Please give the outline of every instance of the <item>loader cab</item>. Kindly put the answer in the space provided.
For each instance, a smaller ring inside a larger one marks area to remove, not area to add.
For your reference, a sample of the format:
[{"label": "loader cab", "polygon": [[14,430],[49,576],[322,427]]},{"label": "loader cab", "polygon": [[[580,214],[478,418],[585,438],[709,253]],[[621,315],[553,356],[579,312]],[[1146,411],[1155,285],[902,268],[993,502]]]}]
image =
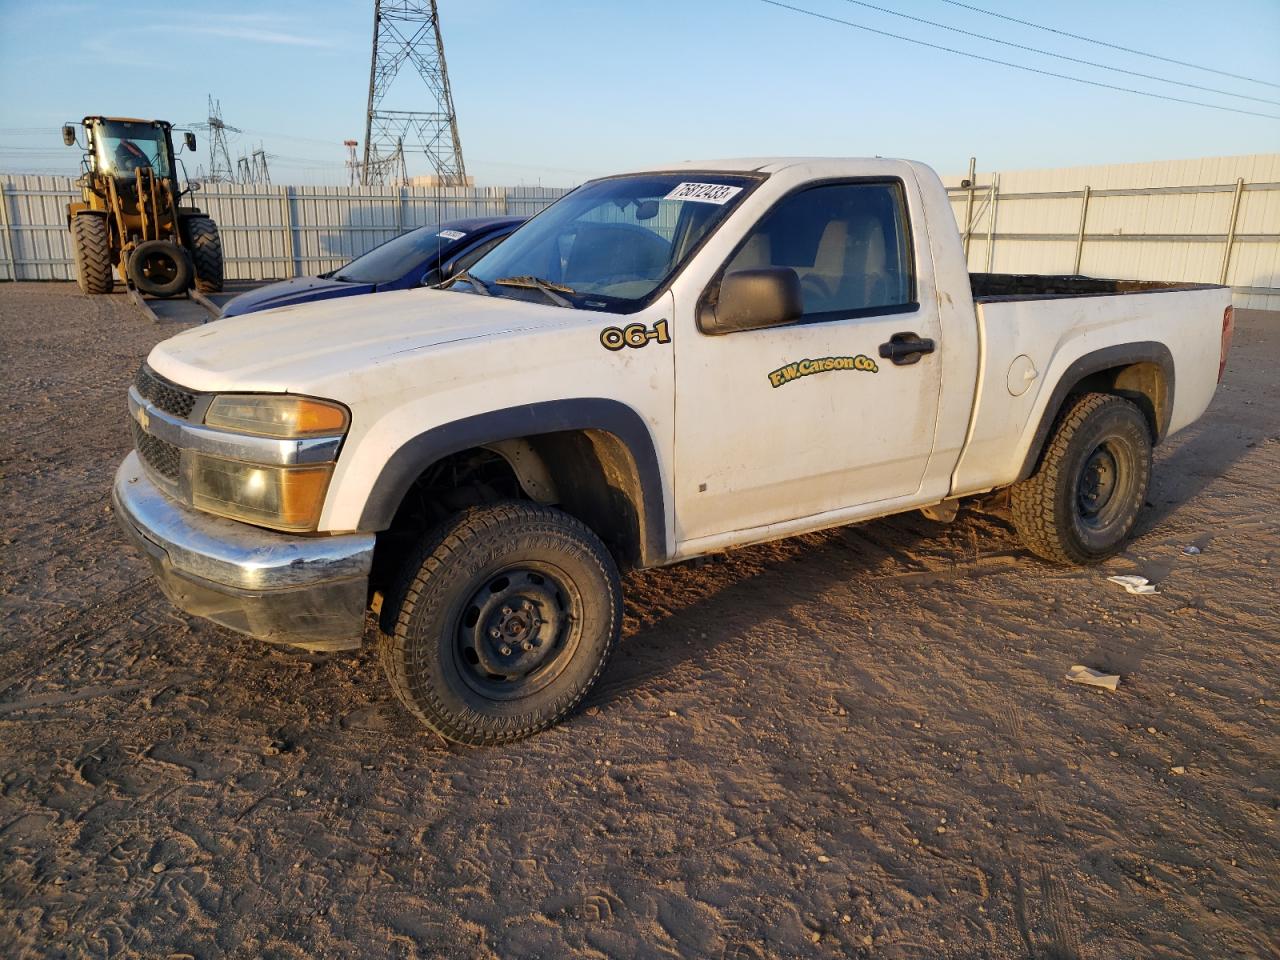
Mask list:
[{"label": "loader cab", "polygon": [[113,177],[119,185],[133,184],[137,168],[149,167],[157,178],[175,180],[175,163],[170,124],[166,122],[117,118],[87,117],[84,121],[87,138],[87,160],[92,172]]}]

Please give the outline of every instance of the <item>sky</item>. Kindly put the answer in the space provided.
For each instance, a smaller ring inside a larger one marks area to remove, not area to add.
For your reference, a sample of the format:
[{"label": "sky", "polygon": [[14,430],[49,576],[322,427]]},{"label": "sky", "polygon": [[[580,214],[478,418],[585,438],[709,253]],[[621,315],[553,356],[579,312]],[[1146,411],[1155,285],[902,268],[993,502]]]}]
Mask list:
[{"label": "sky", "polygon": [[[594,176],[668,161],[766,155],[897,156],[926,161],[941,172],[962,173],[972,154],[983,171],[1280,152],[1280,121],[1094,87],[931,49],[755,0],[646,0],[640,3],[490,0],[438,0],[449,72],[467,170],[481,185],[572,185]],[[80,154],[62,146],[59,125],[91,113],[161,118],[181,125],[205,119],[207,94],[220,99],[223,119],[244,131],[231,137],[231,160],[261,144],[269,156],[273,183],[346,183],[344,139],[363,139],[370,66],[373,0],[99,2],[0,0],[0,172],[74,173]],[[1209,92],[1047,57],[896,17],[849,0],[779,0],[795,7],[930,43],[1104,83],[1280,116],[1280,0],[1070,0],[967,0],[971,5],[1165,57],[1268,82],[1250,82],[1090,44],[986,16],[941,0],[876,0],[876,6],[1059,54],[1223,91]],[[403,109],[433,109],[425,86],[404,70],[383,105]],[[197,156],[183,156],[189,173],[208,163],[207,137],[201,132]],[[415,157],[410,174],[431,172]]]}]

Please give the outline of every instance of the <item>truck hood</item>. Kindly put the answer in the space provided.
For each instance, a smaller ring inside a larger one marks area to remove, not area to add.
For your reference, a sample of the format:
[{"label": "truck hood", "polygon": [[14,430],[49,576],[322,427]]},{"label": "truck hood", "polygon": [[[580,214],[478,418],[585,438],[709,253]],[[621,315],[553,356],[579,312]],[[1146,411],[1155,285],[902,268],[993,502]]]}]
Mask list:
[{"label": "truck hood", "polygon": [[394,357],[444,345],[526,331],[588,323],[601,319],[597,314],[507,298],[429,289],[418,289],[322,301],[218,320],[182,333],[154,347],[147,362],[159,374],[192,390],[207,391],[305,392],[319,381],[390,361]]}]

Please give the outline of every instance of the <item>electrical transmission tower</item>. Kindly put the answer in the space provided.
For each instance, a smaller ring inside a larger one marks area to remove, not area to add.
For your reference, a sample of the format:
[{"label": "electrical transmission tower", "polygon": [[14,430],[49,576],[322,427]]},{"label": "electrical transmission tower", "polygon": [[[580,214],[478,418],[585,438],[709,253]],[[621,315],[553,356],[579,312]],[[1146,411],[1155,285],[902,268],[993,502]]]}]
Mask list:
[{"label": "electrical transmission tower", "polygon": [[[374,34],[363,162],[360,169],[362,185],[403,182],[406,174],[405,148],[423,151],[441,185],[465,185],[467,179],[448,76],[438,16],[436,0],[375,0]],[[403,63],[410,62],[434,99],[434,111],[384,109],[383,102]]]},{"label": "electrical transmission tower", "polygon": [[242,155],[237,162],[238,179],[240,183],[261,186],[270,186],[270,177],[268,167],[268,159],[261,142],[258,148],[250,154]]},{"label": "electrical transmission tower", "polygon": [[206,122],[190,125],[196,129],[206,130],[209,135],[210,165],[208,174],[203,178],[211,182],[234,182],[236,177],[227,146],[226,135],[228,131],[235,133],[241,132],[238,128],[225,124],[221,117],[220,102],[208,95],[208,116]]}]

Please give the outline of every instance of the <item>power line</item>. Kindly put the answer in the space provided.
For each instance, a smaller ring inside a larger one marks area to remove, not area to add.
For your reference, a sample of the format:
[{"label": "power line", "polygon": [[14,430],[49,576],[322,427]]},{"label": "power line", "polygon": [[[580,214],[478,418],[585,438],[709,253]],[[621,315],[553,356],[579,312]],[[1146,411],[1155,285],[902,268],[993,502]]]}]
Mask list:
[{"label": "power line", "polygon": [[1271,105],[1280,106],[1280,101],[1247,95],[1135,71],[1083,59],[1014,42],[915,16],[860,0],[844,0],[848,3],[926,25],[1014,48],[1079,64],[1152,80]]},{"label": "power line", "polygon": [[1175,97],[1077,77],[998,59],[929,42],[878,29],[794,6],[774,0],[760,0],[760,2],[815,18],[921,46],[965,57],[1041,75],[1063,79],[1099,88],[1139,95],[1155,99],[1280,121],[1280,116]]},{"label": "power line", "polygon": [[942,2],[975,12],[1073,39],[1095,44],[1120,51],[1169,63],[1213,73],[1232,78],[1279,88],[1280,84],[1273,82],[1236,74],[1114,44],[1093,38],[1083,36],[974,6],[955,0],[942,0]]}]

